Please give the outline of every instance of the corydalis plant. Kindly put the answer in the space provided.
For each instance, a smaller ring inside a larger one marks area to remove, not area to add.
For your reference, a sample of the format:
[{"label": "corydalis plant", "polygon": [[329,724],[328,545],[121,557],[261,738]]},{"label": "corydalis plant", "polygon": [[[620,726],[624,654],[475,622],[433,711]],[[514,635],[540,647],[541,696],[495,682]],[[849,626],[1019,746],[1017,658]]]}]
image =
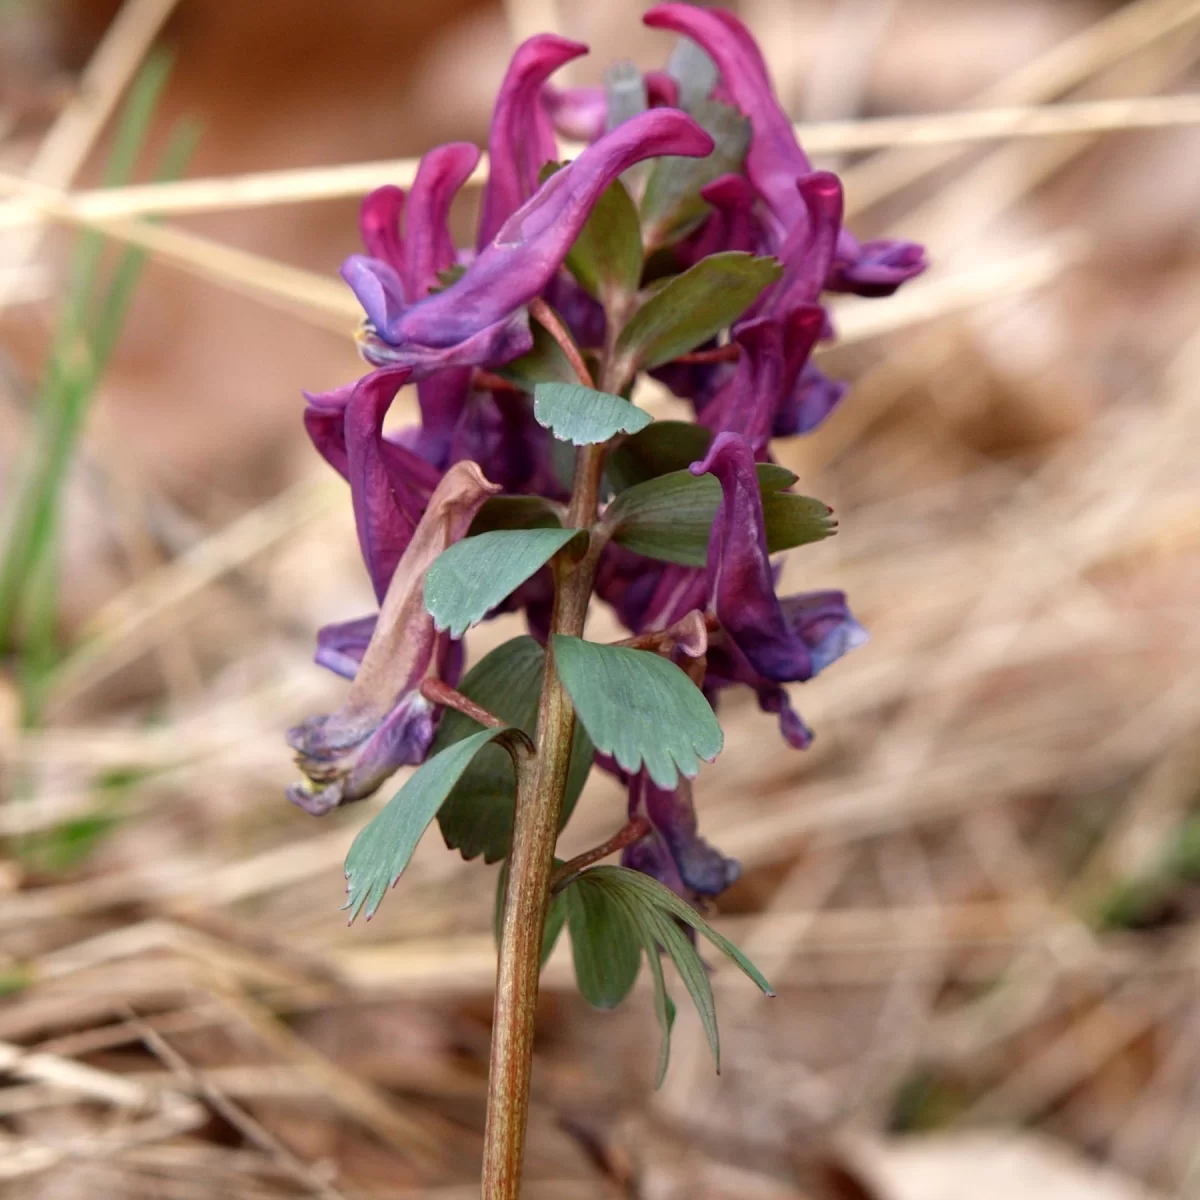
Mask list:
[{"label": "corydalis plant", "polygon": [[[491,1200],[519,1194],[539,966],[566,925],[582,994],[601,1008],[620,1003],[646,961],[663,1038],[657,1077],[665,1073],[673,1011],[661,958],[671,958],[718,1053],[713,996],[689,926],[730,957],[766,992],[766,981],[693,907],[736,881],[740,868],[700,835],[691,781],[723,744],[715,713],[722,690],[748,686],[794,748],[812,740],[785,686],[810,679],[866,637],[838,591],[779,596],[771,556],[835,532],[829,508],[794,491],[796,476],[772,462],[771,441],[815,429],[846,392],[811,362],[815,346],[835,335],[821,296],[831,290],[883,297],[924,268],[922,249],[904,242],[858,242],[842,225],[842,186],[833,174],[813,170],[772,90],[759,49],[736,18],[719,11],[669,3],[647,13],[646,24],[683,35],[666,71],[643,77],[627,65],[613,70],[604,89],[554,89],[548,77],[586,47],[554,36],[535,37],[519,48],[497,98],[476,247],[456,249],[446,224],[452,200],[474,170],[480,151],[460,142],[428,153],[409,192],[383,187],[362,204],[363,255],[348,259],[342,273],[365,309],[359,349],[373,369],[359,381],[308,399],[305,424],[318,450],[349,482],[360,547],[381,611],[321,630],[316,660],[353,681],[341,710],[307,720],[288,735],[306,779],[289,796],[316,815],[369,795],[401,765],[419,768],[356,839],[346,862],[350,916],[371,915],[436,817],[448,847],[504,866],[497,908],[499,956],[483,1192]],[[561,864],[554,848],[592,766],[613,774],[628,788],[627,817],[601,847]],[[462,635],[490,614],[523,611],[530,633],[503,644],[463,674]],[[628,398],[647,372],[692,404],[695,422],[655,421]],[[591,597],[606,601],[630,632],[611,645],[582,638]],[[386,411],[404,384],[417,385],[418,426],[385,434]],[[572,162],[559,163],[554,125],[589,144]],[[595,865],[620,851],[621,866]]]}]

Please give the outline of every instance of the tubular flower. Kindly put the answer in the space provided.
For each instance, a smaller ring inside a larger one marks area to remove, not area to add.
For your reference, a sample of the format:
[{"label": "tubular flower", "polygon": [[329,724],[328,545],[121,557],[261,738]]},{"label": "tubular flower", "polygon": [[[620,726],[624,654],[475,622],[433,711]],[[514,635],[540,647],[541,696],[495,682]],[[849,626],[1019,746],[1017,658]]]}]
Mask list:
[{"label": "tubular flower", "polygon": [[645,159],[667,155],[701,157],[712,151],[713,141],[692,118],[673,108],[641,112],[584,150],[577,159],[549,177],[522,206],[510,215],[458,280],[436,294],[407,305],[399,273],[388,262],[354,255],[343,264],[342,273],[366,311],[370,327],[359,343],[365,358],[377,366],[402,365],[412,368],[415,379],[447,367],[505,362],[531,348],[525,304],[537,297],[556,275],[600,195],[624,170]]},{"label": "tubular flower", "polygon": [[[434,707],[419,693],[423,679],[442,677],[454,656],[449,636],[437,632],[423,602],[424,575],[441,552],[464,535],[483,502],[501,489],[487,480],[475,463],[462,463],[450,469],[434,491],[398,565],[343,706],[334,713],[310,718],[289,731],[288,740],[309,783],[295,784],[287,793],[293,802],[316,816],[368,796],[400,766],[422,762],[435,730]],[[345,664],[347,642],[343,637],[341,666]]]},{"label": "tubular flower", "polygon": [[712,473],[721,485],[722,497],[712,528],[707,557],[708,602],[732,648],[760,677],[776,683],[808,680],[842,653],[865,640],[865,633],[846,610],[843,597],[839,608],[825,601],[841,593],[819,593],[820,602],[803,596],[779,599],[768,557],[762,505],[751,447],[746,441],[729,432],[717,435],[705,459],[691,466],[692,474]]}]

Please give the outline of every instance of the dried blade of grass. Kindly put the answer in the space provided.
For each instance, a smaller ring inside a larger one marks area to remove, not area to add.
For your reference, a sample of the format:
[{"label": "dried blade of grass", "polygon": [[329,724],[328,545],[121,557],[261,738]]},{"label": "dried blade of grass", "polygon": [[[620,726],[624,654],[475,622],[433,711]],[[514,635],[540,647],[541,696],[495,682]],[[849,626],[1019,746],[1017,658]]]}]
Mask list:
[{"label": "dried blade of grass", "polygon": [[[29,180],[55,189],[67,187],[78,172],[157,35],[175,7],[178,0],[127,0],[108,28],[79,79],[76,93],[43,140],[26,173]],[[36,229],[18,247],[10,264],[18,274],[32,263],[40,245],[41,231]],[[0,281],[0,311],[8,304],[17,290]]]},{"label": "dried blade of grass", "polygon": [[[889,147],[935,146],[1014,138],[1034,138],[1196,124],[1200,119],[1200,96],[1187,94],[1106,99],[1080,102],[796,124],[797,136],[810,154],[829,154]],[[311,168],[301,168],[64,193],[61,202],[78,222],[173,216],[295,204],[361,196],[385,183],[410,188],[420,161],[414,157]],[[0,204],[0,229],[33,225],[50,219],[36,204],[17,198]],[[465,186],[483,184],[488,174],[485,154]],[[0,191],[20,192],[11,179],[0,177]],[[581,148],[564,145],[564,154]]]},{"label": "dried blade of grass", "polygon": [[[976,93],[967,106],[974,107],[1039,104],[1067,91],[1121,59],[1181,29],[1200,16],[1200,0],[1135,0],[1062,42],[1023,67]],[[956,152],[953,146],[917,156],[889,150],[844,173],[848,217],[857,214],[897,191],[916,182],[954,159]]]},{"label": "dried blade of grass", "polygon": [[333,511],[342,498],[334,481],[322,477],[305,480],[236,520],[115,597],[91,619],[78,649],[62,663],[52,682],[48,704],[60,705],[140,654],[168,616],[179,611],[209,585],[302,529],[305,525]]},{"label": "dried blade of grass", "polygon": [[35,185],[17,176],[0,172],[0,187],[14,191],[50,217],[63,222],[94,229],[118,241],[143,249],[157,260],[306,319],[318,327],[344,333],[361,319],[361,309],[345,287],[322,275],[238,249],[180,229],[156,226],[143,221],[92,220],[75,214],[64,192]]},{"label": "dried blade of grass", "polygon": [[155,1029],[138,1018],[130,1011],[130,1018],[140,1030],[142,1041],[188,1088],[198,1094],[252,1145],[256,1147],[308,1192],[325,1200],[346,1200],[345,1195],[333,1187],[256,1119],[228,1098],[205,1072],[198,1071]]}]

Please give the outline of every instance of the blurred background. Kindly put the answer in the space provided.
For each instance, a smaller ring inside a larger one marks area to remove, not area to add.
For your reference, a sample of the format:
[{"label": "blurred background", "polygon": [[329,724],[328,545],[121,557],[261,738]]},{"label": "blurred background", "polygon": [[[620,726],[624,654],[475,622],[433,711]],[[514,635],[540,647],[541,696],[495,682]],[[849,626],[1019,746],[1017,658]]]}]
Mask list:
[{"label": "blurred background", "polygon": [[[1200,1],[1169,0],[747,0],[734,6],[760,39],[781,95],[818,163],[843,172],[852,229],[925,241],[935,269],[888,300],[844,303],[825,370],[855,387],[826,426],[777,452],[840,517],[839,536],[790,556],[786,583],[844,588],[873,639],[794,697],[819,738],[808,753],[788,751],[748,697],[724,704],[728,748],[696,787],[703,832],[745,867],[713,915],[779,989],[770,1003],[723,963],[714,964],[724,1046],[717,1078],[695,1016],[681,1006],[668,1082],[651,1091],[656,1029],[644,980],[618,1012],[592,1012],[575,993],[565,938],[546,970],[539,1022],[527,1195],[561,1200],[891,1200],[1200,1197],[1200,77]],[[672,41],[641,27],[638,0],[342,0],[0,0],[0,807],[0,1192],[19,1198],[470,1198],[477,1190],[494,959],[490,928],[495,869],[461,862],[432,833],[375,921],[345,929],[340,864],[367,807],[315,821],[286,804],[288,724],[336,705],[345,685],[310,664],[315,628],[372,608],[344,488],[303,437],[300,395],[355,376],[354,305],[334,273],[357,244],[357,199],[438,141],[485,138],[491,101],[516,41],[549,28],[593,46],[557,80],[594,83],[613,59],[661,65]],[[624,797],[597,777],[563,843],[569,854],[601,840],[619,822]],[[472,659],[517,632],[509,617],[475,631]],[[455,219],[470,229],[478,191],[467,190]]]}]

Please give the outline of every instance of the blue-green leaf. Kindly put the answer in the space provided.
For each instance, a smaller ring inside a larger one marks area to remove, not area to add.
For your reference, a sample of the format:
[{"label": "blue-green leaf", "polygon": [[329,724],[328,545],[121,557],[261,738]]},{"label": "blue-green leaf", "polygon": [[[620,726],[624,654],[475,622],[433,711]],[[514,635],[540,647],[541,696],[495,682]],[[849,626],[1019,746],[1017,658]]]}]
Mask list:
[{"label": "blue-green leaf", "polygon": [[591,1004],[604,1009],[613,1008],[623,1000],[633,986],[640,968],[642,941],[639,931],[622,905],[613,902],[613,897],[601,887],[594,887],[585,873],[560,894],[565,900],[567,926],[570,934],[576,978],[580,991]]},{"label": "blue-green leaf", "polygon": [[632,433],[649,426],[653,417],[624,398],[575,384],[545,383],[536,386],[534,416],[539,423],[553,432],[560,440],[578,445],[603,443],[622,431]]},{"label": "blue-green leaf", "polygon": [[679,772],[690,777],[698,773],[700,760],[713,761],[723,745],[722,732],[708,701],[682,670],[663,657],[650,652],[595,643],[563,635],[552,636],[556,670],[587,732],[600,752],[612,754],[622,768],[633,773],[645,767],[658,787],[674,788]]},{"label": "blue-green leaf", "polygon": [[616,354],[628,368],[652,369],[694,349],[731,325],[757,298],[764,288],[781,277],[782,267],[775,259],[734,251],[710,255],[662,286],[636,311],[617,337]]},{"label": "blue-green leaf", "polygon": [[424,593],[426,610],[433,616],[437,629],[450,631],[452,637],[458,638],[504,600],[581,531],[571,529],[535,528],[520,530],[498,530],[460,540],[439,555],[426,576]]},{"label": "blue-green leaf", "polygon": [[[660,475],[621,491],[605,511],[604,524],[615,541],[636,553],[685,566],[703,566],[706,562],[709,538],[721,497],[720,485],[712,475],[693,476],[687,469]],[[829,508],[819,500],[782,492],[796,477],[790,472],[773,464],[758,464],[757,471],[763,506],[768,552],[772,554],[823,539],[837,531]]]},{"label": "blue-green leaf", "polygon": [[394,885],[408,864],[424,831],[432,821],[451,790],[478,751],[502,733],[504,729],[484,729],[429,758],[405,783],[384,808],[355,838],[345,861],[348,899],[343,908],[349,910],[352,923],[365,907],[367,919],[373,915],[388,889]]},{"label": "blue-green leaf", "polygon": [[[583,871],[564,891],[570,902],[602,914],[605,930],[616,929],[621,939],[634,935],[645,952],[655,988],[655,1007],[662,1034],[656,1086],[661,1084],[669,1058],[670,1034],[675,1011],[666,989],[659,948],[671,958],[696,1007],[719,1070],[719,1040],[715,1002],[706,967],[693,944],[678,925],[680,921],[692,927],[726,955],[768,996],[774,995],[763,976],[737,947],[710,927],[690,905],[653,878],[622,867],[602,866]],[[624,963],[627,977],[632,952],[623,948],[621,960],[608,948],[610,973],[615,974],[612,962]],[[589,962],[588,986],[595,987],[594,977],[598,969]],[[581,932],[580,941],[583,946],[606,943],[594,938],[586,940]],[[619,989],[613,985],[607,995],[616,995]],[[574,945],[576,927],[571,926]],[[619,920],[609,914],[619,912]]]},{"label": "blue-green leaf", "polygon": [[698,912],[672,891],[656,880],[640,872],[617,866],[600,866],[589,869],[581,878],[588,875],[598,876],[609,885],[637,894],[645,904],[660,909],[689,925],[734,962],[742,972],[756,984],[765,995],[772,997],[776,995],[767,981],[754,965],[735,945],[709,925]]},{"label": "blue-green leaf", "polygon": [[[513,822],[515,781],[511,758],[501,746],[488,745],[475,756],[438,813],[438,821],[447,845],[469,859],[482,855],[486,862],[495,862],[508,856]],[[544,650],[531,636],[516,637],[491,651],[466,674],[457,689],[513,727],[535,737],[545,658]],[[565,826],[587,779],[595,750],[581,723],[576,723],[561,822]],[[444,711],[432,749],[435,753],[475,733],[480,728],[477,722],[455,710]]]}]

